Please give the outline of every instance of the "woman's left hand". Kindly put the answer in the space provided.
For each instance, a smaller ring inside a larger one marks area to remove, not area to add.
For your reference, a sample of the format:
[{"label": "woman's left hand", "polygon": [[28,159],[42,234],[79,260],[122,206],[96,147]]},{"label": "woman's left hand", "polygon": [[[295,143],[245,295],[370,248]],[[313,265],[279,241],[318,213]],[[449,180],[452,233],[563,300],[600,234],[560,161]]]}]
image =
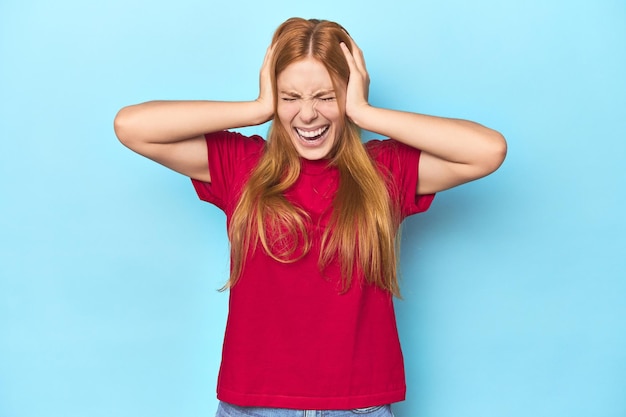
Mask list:
[{"label": "woman's left hand", "polygon": [[354,122],[358,125],[358,115],[361,110],[369,107],[368,98],[370,79],[366,67],[362,51],[350,37],[351,43],[352,53],[345,43],[340,44],[350,69],[350,74],[346,94],[346,115]]}]

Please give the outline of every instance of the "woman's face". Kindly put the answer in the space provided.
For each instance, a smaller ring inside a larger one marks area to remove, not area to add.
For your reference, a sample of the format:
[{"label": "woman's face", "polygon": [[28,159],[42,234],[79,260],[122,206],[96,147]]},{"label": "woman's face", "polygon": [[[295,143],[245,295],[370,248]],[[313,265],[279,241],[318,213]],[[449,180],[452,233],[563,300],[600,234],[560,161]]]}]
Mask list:
[{"label": "woman's face", "polygon": [[339,108],[338,102],[345,94],[335,91],[330,75],[323,64],[314,58],[309,57],[288,65],[277,77],[277,114],[280,121],[289,133],[291,140],[300,156],[309,160],[317,160],[327,157],[337,139],[336,136],[343,118]]}]

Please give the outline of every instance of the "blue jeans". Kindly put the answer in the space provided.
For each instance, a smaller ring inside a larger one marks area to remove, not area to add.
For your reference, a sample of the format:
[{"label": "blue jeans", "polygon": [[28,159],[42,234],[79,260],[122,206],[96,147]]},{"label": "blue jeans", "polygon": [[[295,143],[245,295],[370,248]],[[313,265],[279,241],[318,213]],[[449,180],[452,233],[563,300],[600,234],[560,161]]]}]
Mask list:
[{"label": "blue jeans", "polygon": [[386,405],[350,410],[301,410],[278,408],[250,407],[242,407],[223,402],[220,402],[217,410],[216,417],[360,417],[393,417],[390,405]]}]

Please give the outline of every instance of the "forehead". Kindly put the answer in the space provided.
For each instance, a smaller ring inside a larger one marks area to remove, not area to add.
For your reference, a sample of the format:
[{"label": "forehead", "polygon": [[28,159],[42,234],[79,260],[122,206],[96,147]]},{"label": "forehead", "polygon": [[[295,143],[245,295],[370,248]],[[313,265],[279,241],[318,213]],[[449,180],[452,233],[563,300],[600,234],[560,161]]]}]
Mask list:
[{"label": "forehead", "polygon": [[310,94],[320,90],[333,90],[333,85],[332,80],[325,66],[319,61],[313,58],[309,57],[302,60],[297,61],[287,66],[277,77],[277,84],[279,91],[291,91],[306,94]]}]

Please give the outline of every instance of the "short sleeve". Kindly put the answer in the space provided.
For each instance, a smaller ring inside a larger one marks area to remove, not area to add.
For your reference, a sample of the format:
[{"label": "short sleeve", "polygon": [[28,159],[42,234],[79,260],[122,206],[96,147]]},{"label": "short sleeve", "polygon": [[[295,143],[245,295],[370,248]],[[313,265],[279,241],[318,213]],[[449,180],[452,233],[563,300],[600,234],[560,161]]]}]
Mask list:
[{"label": "short sleeve", "polygon": [[392,198],[397,201],[403,218],[413,214],[424,212],[429,208],[434,198],[435,194],[416,195],[421,151],[397,141],[390,139],[385,140],[371,140],[365,144],[367,150],[381,172],[386,179],[388,188]]},{"label": "short sleeve", "polygon": [[205,135],[208,157],[208,165],[210,173],[211,182],[200,181],[192,178],[192,183],[199,198],[215,205],[227,213],[232,212],[241,192],[243,186],[256,166],[263,151],[265,142],[261,137],[257,136],[248,137],[235,132],[222,131]]}]

